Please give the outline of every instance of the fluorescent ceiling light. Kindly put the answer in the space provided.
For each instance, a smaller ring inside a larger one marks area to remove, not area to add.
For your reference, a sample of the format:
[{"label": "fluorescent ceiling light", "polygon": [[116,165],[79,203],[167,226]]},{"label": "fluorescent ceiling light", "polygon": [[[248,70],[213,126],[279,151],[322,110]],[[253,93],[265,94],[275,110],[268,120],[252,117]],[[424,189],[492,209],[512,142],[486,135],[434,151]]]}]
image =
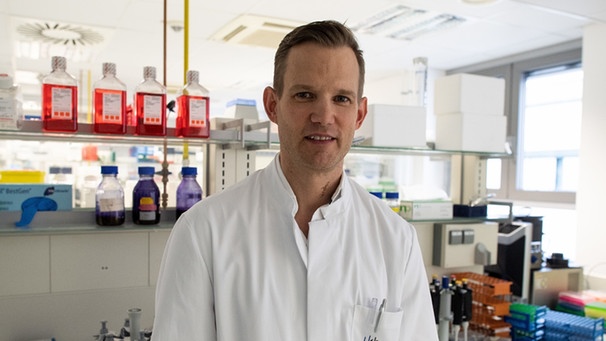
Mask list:
[{"label": "fluorescent ceiling light", "polygon": [[397,5],[393,7],[376,14],[369,18],[364,20],[358,24],[351,27],[355,32],[366,34],[375,34],[397,39],[411,40],[423,35],[447,28],[451,28],[465,22],[464,18],[452,15],[419,9],[412,8],[402,5]]}]

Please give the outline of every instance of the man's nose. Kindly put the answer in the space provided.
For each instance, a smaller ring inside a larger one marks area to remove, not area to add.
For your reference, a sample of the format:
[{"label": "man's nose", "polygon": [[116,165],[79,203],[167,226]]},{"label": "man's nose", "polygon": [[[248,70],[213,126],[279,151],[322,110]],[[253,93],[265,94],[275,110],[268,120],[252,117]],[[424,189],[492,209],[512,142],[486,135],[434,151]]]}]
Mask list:
[{"label": "man's nose", "polygon": [[335,110],[333,101],[328,98],[325,99],[323,98],[316,101],[315,102],[312,108],[311,119],[312,123],[318,123],[324,125],[329,125],[334,123],[335,117]]}]

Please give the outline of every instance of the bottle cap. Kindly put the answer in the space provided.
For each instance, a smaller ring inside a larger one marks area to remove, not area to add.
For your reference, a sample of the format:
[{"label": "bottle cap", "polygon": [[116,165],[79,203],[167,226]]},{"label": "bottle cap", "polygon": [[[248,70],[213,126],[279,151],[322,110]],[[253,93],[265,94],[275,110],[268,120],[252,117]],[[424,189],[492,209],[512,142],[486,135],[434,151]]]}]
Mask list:
[{"label": "bottle cap", "polygon": [[141,175],[154,175],[155,171],[154,167],[143,166],[138,168],[138,174]]},{"label": "bottle cap", "polygon": [[60,167],[53,166],[49,168],[49,174],[59,174],[60,172]]},{"label": "bottle cap", "polygon": [[156,68],[152,66],[145,66],[143,75],[144,79],[155,79],[156,77]]},{"label": "bottle cap", "polygon": [[197,168],[195,167],[182,167],[182,174],[183,176],[188,175],[197,175]]},{"label": "bottle cap", "polygon": [[61,167],[61,173],[64,174],[72,174],[72,167]]},{"label": "bottle cap", "polygon": [[103,75],[110,74],[115,76],[116,74],[116,64],[107,62],[102,64],[102,69]]},{"label": "bottle cap", "polygon": [[398,199],[399,197],[399,192],[386,192],[385,195],[386,199]]},{"label": "bottle cap", "polygon": [[101,166],[101,174],[118,174],[118,167],[116,166]]},{"label": "bottle cap", "polygon": [[186,75],[187,83],[198,83],[199,81],[199,72],[194,70],[189,70]]},{"label": "bottle cap", "polygon": [[51,67],[52,65],[52,70],[65,70],[66,68],[66,58],[61,56],[53,56],[52,58]]}]

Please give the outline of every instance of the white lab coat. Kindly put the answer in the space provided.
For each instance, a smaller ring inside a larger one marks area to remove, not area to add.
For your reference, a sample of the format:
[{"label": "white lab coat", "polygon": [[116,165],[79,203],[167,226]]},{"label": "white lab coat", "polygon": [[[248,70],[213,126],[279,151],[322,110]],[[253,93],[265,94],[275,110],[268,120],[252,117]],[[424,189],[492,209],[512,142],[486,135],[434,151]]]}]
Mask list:
[{"label": "white lab coat", "polygon": [[[281,170],[277,156],[271,164],[228,189],[206,198],[185,213],[175,225],[166,247],[157,285],[155,318],[152,337],[154,341],[201,340],[293,341],[322,340],[388,341],[392,340],[431,341],[437,339],[426,274],[414,228],[383,203],[344,175],[332,203],[319,208],[309,225],[308,241],[301,233],[294,219],[297,208],[296,199]],[[386,303],[375,333],[376,318],[383,298]]]}]

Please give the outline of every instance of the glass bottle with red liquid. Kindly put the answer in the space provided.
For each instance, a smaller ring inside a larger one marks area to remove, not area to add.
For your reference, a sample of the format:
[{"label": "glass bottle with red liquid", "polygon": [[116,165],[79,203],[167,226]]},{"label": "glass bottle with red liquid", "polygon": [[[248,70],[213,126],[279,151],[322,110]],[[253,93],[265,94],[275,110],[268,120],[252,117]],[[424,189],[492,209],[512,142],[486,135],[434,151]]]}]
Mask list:
[{"label": "glass bottle with red liquid", "polygon": [[78,116],[77,81],[73,76],[66,72],[66,58],[58,56],[52,56],[52,72],[42,79],[42,110],[43,130],[48,131],[75,132],[78,127]]},{"label": "glass bottle with red liquid", "polygon": [[186,76],[187,82],[180,92],[178,99],[178,114],[176,122],[176,136],[185,137],[197,137],[208,138],[210,133],[209,108],[209,94],[208,90],[199,84],[199,75],[198,71],[189,70]]},{"label": "glass bottle with red liquid", "polygon": [[156,81],[156,71],[155,67],[147,66],[144,69],[144,79],[135,89],[135,102],[136,126],[135,133],[139,135],[166,136],[166,88],[160,83]]},{"label": "glass bottle with red liquid", "polygon": [[116,65],[113,63],[103,63],[103,77],[94,84],[94,132],[106,134],[126,134],[126,85],[116,77]]}]

